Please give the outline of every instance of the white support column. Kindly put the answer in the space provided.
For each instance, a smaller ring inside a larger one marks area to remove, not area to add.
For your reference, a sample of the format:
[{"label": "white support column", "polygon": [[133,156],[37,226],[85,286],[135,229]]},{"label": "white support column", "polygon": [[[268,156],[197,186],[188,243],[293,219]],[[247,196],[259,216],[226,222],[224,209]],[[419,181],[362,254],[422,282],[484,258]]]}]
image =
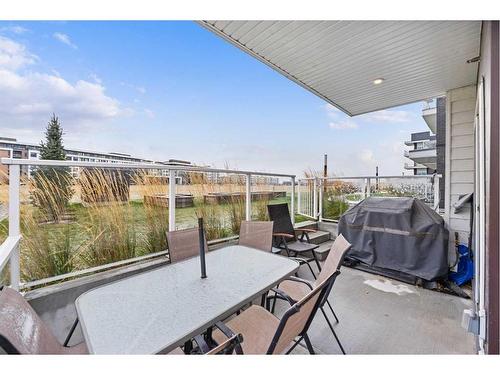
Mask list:
[{"label": "white support column", "polygon": [[246,221],[251,221],[251,174],[247,174],[246,177],[246,188],[245,205]]},{"label": "white support column", "polygon": [[297,212],[300,214],[302,212],[301,201],[301,181],[302,180],[298,179],[297,192]]},{"label": "white support column", "polygon": [[[20,165],[10,165],[9,168],[9,236],[16,237],[20,236]],[[19,291],[20,277],[20,260],[19,243],[10,255],[10,283],[12,288]]]},{"label": "white support column", "polygon": [[169,170],[169,200],[168,204],[169,216],[169,231],[176,231],[176,214],[175,216],[176,208],[176,170]]},{"label": "white support column", "polygon": [[323,179],[322,181],[320,178],[319,182],[320,181],[318,188],[319,188],[319,209],[318,207],[319,222],[322,222],[323,216],[323,184],[327,183],[325,182],[327,181]]},{"label": "white support column", "polygon": [[312,216],[316,219],[318,215],[318,193],[317,189],[318,185],[317,182],[317,178],[314,178],[313,183],[313,209]]},{"label": "white support column", "polygon": [[293,226],[295,223],[295,177],[292,177],[291,180],[292,185],[291,192],[291,219]]},{"label": "white support column", "polygon": [[371,180],[372,179],[368,178],[366,180],[366,197],[370,197],[371,195]]},{"label": "white support column", "polygon": [[436,176],[435,174],[433,183],[434,195],[434,209],[435,211],[439,211],[440,191],[440,178],[437,174]]}]

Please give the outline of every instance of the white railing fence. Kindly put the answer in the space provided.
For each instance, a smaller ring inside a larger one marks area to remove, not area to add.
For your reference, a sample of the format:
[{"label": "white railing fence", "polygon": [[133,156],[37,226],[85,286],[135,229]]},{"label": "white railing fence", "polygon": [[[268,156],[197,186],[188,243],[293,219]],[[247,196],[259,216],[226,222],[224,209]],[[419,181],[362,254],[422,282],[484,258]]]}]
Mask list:
[{"label": "white railing fence", "polygon": [[298,179],[297,185],[298,193],[297,213],[312,219],[322,221],[336,221],[341,214],[351,207],[367,197],[372,195],[390,197],[410,196],[421,199],[435,210],[439,210],[439,187],[441,175],[434,174],[432,175],[388,176],[320,177]]},{"label": "white railing fence", "polygon": [[[291,192],[290,211],[295,213],[295,196],[296,186],[295,175],[263,172],[199,167],[172,166],[140,163],[105,163],[65,161],[37,160],[2,158],[1,163],[8,166],[9,187],[8,192],[9,196],[8,205],[8,237],[0,246],[0,276],[9,263],[10,286],[19,291],[21,285],[20,258],[20,245],[21,239],[20,216],[21,166],[34,167],[52,167],[57,168],[72,167],[127,170],[146,170],[167,171],[169,176],[168,193],[169,201],[168,214],[169,220],[168,227],[170,231],[176,230],[176,201],[177,175],[181,172],[188,172],[219,174],[218,173],[239,175],[245,177],[245,220],[252,220],[252,177],[263,176],[287,179],[291,180]],[[102,270],[116,266],[116,264],[111,264],[80,271],[72,272],[67,275],[60,275],[43,281],[46,282],[55,281],[70,277],[76,277],[93,272]],[[27,284],[38,286],[41,282],[35,280]],[[146,257],[138,257],[139,261]],[[120,263],[130,263],[127,260]],[[291,215],[293,222],[295,215]],[[164,251],[157,253],[163,255]]]}]

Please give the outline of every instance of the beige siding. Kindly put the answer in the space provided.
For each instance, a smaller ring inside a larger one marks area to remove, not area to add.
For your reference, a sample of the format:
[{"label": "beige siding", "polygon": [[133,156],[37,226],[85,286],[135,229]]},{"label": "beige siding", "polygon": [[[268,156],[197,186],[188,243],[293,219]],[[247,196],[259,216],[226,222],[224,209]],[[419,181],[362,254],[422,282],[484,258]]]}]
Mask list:
[{"label": "beige siding", "polygon": [[476,100],[476,86],[468,86],[461,88],[452,90],[447,93],[447,141],[446,150],[447,154],[446,189],[447,194],[445,208],[445,215],[448,220],[450,232],[450,250],[454,245],[454,233],[457,232],[461,242],[466,243],[469,230],[469,219],[470,211],[467,209],[459,213],[454,213],[453,205],[458,200],[461,195],[473,192],[474,188],[474,120]]}]

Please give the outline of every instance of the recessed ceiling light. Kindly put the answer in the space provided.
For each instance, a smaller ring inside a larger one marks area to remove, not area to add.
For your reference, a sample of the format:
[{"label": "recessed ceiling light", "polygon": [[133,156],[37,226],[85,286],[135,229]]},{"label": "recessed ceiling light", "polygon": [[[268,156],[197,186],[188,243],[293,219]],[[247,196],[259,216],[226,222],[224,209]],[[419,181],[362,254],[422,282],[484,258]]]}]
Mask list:
[{"label": "recessed ceiling light", "polygon": [[373,83],[373,84],[378,85],[384,82],[384,79],[382,78],[378,78],[374,80]]}]

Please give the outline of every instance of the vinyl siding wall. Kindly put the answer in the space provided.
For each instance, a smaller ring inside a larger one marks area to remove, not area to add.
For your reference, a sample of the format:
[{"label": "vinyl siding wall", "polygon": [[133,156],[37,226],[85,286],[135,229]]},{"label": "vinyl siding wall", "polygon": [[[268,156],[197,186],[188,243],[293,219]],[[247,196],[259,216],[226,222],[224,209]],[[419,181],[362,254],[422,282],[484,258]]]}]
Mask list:
[{"label": "vinyl siding wall", "polygon": [[445,182],[446,186],[445,207],[445,217],[449,223],[450,235],[450,254],[454,254],[454,245],[455,231],[459,234],[460,243],[467,244],[469,232],[469,222],[470,212],[468,208],[458,213],[454,213],[453,205],[462,195],[474,192],[474,121],[476,101],[476,86],[472,85],[448,91],[446,101],[446,169]]}]

